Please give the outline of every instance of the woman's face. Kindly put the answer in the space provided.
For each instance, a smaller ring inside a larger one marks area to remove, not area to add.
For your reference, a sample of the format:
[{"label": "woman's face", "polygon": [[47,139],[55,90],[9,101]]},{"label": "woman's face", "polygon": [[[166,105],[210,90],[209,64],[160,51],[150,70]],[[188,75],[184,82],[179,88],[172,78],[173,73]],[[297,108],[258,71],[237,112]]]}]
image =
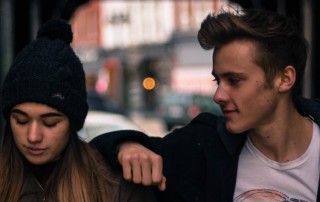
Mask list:
[{"label": "woman's face", "polygon": [[62,113],[46,105],[37,103],[28,102],[28,103],[19,104],[12,108],[10,115],[10,123],[12,130],[15,143],[17,147],[24,157],[32,164],[39,165],[54,161],[58,159],[68,143],[69,135],[69,119]]}]

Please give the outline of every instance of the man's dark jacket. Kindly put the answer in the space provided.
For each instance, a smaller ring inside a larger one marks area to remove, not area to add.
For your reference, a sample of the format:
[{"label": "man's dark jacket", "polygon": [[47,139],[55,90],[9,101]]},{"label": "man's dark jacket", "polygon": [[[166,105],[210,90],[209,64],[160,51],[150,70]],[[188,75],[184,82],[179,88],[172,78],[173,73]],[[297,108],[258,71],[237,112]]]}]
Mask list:
[{"label": "man's dark jacket", "polygon": [[[164,165],[164,174],[167,179],[167,188],[165,192],[156,191],[158,201],[165,202],[232,202],[235,188],[238,162],[239,156],[246,139],[245,133],[241,134],[230,134],[225,128],[224,119],[209,113],[202,113],[185,126],[179,129],[174,130],[163,138],[148,137],[142,133],[135,131],[119,131],[105,134],[94,139],[92,142],[105,157],[112,161],[115,168],[121,169],[116,157],[115,149],[117,144],[125,140],[133,140],[138,141],[162,156]],[[309,116],[320,125],[320,101],[302,100],[297,106],[300,113],[305,116]],[[318,192],[317,201],[320,202],[319,187]]]}]

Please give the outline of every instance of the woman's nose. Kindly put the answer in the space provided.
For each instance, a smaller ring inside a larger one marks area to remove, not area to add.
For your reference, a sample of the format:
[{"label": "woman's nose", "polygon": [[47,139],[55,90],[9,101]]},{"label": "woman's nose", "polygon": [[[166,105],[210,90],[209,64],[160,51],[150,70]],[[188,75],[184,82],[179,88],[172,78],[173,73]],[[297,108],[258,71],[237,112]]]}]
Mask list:
[{"label": "woman's nose", "polygon": [[42,138],[41,130],[38,123],[36,122],[31,122],[31,123],[28,129],[28,135],[27,133],[28,139],[28,141],[33,143],[35,142],[39,142],[43,139]]}]

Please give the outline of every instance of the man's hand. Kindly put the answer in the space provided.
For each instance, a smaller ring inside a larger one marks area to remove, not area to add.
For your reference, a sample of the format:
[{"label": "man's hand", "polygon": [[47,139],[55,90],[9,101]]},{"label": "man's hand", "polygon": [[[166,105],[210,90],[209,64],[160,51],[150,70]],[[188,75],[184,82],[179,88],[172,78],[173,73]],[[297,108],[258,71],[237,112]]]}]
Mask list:
[{"label": "man's hand", "polygon": [[146,186],[153,185],[157,185],[159,190],[164,191],[166,187],[166,179],[163,175],[162,170],[163,166],[162,157],[159,155],[146,148],[142,145],[138,143],[134,142],[125,142],[120,145],[118,155],[118,159],[123,169],[123,175],[126,180],[131,181],[137,184],[142,184]]}]

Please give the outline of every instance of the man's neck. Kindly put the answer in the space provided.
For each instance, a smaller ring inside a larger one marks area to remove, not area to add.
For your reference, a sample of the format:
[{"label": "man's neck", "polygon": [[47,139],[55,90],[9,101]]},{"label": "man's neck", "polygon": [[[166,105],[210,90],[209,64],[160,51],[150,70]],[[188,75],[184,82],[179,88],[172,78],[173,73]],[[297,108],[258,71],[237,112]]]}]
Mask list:
[{"label": "man's neck", "polygon": [[296,159],[302,155],[307,149],[310,143],[312,138],[313,128],[312,121],[302,116],[294,109],[293,110],[289,110],[276,117],[276,119],[270,124],[261,127],[257,129],[254,129],[248,132],[248,136],[255,147],[259,150],[265,155],[272,160],[279,162],[287,162]]}]

